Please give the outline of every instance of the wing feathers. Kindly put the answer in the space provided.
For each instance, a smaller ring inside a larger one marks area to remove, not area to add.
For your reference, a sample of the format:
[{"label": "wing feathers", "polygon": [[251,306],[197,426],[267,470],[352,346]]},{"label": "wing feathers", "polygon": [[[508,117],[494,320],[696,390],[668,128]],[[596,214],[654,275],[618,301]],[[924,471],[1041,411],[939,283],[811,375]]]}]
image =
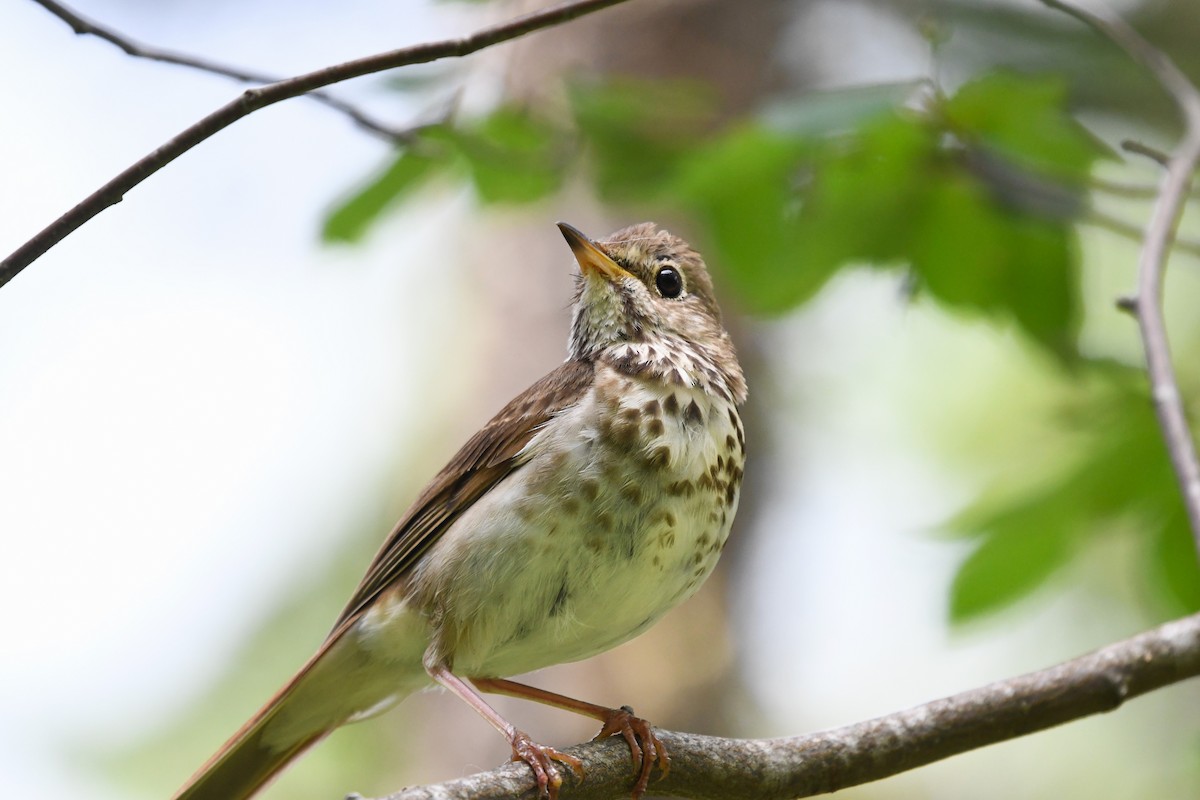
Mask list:
[{"label": "wing feathers", "polygon": [[470,439],[425,488],[385,541],[334,627],[336,633],[348,619],[359,613],[386,588],[405,574],[424,551],[435,542],[463,511],[510,473],[522,465],[519,455],[539,429],[558,413],[578,402],[591,385],[595,368],[590,361],[572,360],[564,363],[511,401],[474,436]]}]

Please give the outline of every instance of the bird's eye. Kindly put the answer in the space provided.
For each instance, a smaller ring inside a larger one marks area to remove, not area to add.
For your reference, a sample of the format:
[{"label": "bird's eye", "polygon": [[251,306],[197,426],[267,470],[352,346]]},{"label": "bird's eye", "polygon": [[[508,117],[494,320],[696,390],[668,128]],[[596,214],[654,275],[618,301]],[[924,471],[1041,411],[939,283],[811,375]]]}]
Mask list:
[{"label": "bird's eye", "polygon": [[673,299],[679,297],[683,289],[683,280],[679,271],[671,266],[661,267],[657,273],[655,279],[655,284],[657,289],[661,296],[669,299]]}]

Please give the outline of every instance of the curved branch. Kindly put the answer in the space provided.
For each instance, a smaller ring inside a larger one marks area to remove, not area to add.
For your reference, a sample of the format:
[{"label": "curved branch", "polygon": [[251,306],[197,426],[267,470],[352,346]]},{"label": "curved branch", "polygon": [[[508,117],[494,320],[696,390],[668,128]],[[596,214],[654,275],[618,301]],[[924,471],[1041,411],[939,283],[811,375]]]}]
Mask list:
[{"label": "curved branch", "polygon": [[[81,15],[56,0],[32,0],[64,22],[78,35],[91,35],[112,44],[129,56],[186,67],[230,78],[245,83],[268,84],[280,80],[279,76],[271,76],[203,58],[143,44]],[[413,137],[409,130],[390,126],[371,117],[353,105],[321,91],[312,91],[306,96],[346,115],[360,127],[393,142],[405,143]]]},{"label": "curved branch", "polygon": [[103,210],[121,201],[126,193],[181,155],[240,119],[262,108],[334,83],[403,66],[468,55],[491,46],[619,4],[628,0],[572,0],[483,29],[465,37],[415,45],[358,59],[248,90],[235,99],[193,124],[109,181],[17,249],[0,263],[0,286],[4,285],[23,269]]},{"label": "curved branch", "polygon": [[[1051,668],[996,683],[879,718],[820,733],[780,739],[736,740],[657,730],[670,753],[672,768],[666,779],[651,783],[650,794],[709,800],[779,800],[816,795],[884,778],[955,755],[1120,707],[1125,701],[1200,674],[1200,613],[1173,622]],[[560,796],[565,800],[627,798],[632,779],[629,750],[623,741],[609,737],[567,750],[585,761],[586,777],[581,783],[566,775]],[[529,767],[519,763],[437,785],[409,788],[388,796],[385,800],[496,800],[537,795]]]},{"label": "curved branch", "polygon": [[1131,27],[1118,17],[1110,15],[1103,17],[1062,0],[1041,0],[1046,5],[1064,12],[1084,22],[1120,46],[1134,59],[1149,69],[1179,108],[1184,122],[1184,135],[1165,163],[1165,172],[1144,239],[1138,267],[1138,294],[1125,306],[1134,312],[1141,332],[1156,413],[1164,436],[1173,468],[1180,485],[1190,526],[1197,549],[1200,554],[1200,464],[1186,418],[1172,362],[1162,309],[1163,279],[1169,254],[1200,157],[1200,92],[1166,55],[1149,44]]}]

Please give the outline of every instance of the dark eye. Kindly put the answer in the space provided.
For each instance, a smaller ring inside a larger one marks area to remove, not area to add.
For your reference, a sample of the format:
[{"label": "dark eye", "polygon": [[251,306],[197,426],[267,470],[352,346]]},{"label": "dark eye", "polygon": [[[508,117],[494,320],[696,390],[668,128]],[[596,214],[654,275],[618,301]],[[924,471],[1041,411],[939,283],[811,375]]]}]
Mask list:
[{"label": "dark eye", "polygon": [[683,282],[682,277],[678,270],[672,267],[667,267],[660,268],[655,277],[655,284],[657,289],[661,296],[671,299],[679,297],[683,289]]}]

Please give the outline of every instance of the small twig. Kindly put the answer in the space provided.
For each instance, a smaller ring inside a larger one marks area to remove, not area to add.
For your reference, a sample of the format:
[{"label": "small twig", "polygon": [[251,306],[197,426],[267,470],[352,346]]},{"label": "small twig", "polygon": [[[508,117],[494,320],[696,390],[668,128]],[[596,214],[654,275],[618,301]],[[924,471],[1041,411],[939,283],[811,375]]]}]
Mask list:
[{"label": "small twig", "polygon": [[[736,740],[657,730],[672,758],[668,777],[651,783],[650,794],[709,800],[782,800],[831,792],[898,774],[958,754],[1115,709],[1132,698],[1200,674],[1200,614],[1167,624],[1054,667],[1006,680],[869,721],[810,735],[768,740]],[[586,777],[581,783],[567,774],[561,792],[563,800],[627,799],[632,777],[628,745],[618,738],[609,738],[566,750],[585,761]],[[432,786],[409,788],[388,796],[385,800],[496,800],[537,796],[529,767],[519,763]]]},{"label": "small twig", "polygon": [[[1140,242],[1144,240],[1145,233],[1141,228],[1134,224],[1095,209],[1091,209],[1080,218],[1082,222],[1093,225],[1121,236],[1128,239]],[[1173,244],[1177,251],[1189,253],[1193,255],[1200,255],[1200,241],[1184,238],[1177,238]]]},{"label": "small twig", "polygon": [[[1138,267],[1137,318],[1142,337],[1155,407],[1174,471],[1179,482],[1196,547],[1200,553],[1200,463],[1187,421],[1172,362],[1162,309],[1164,273],[1169,254],[1200,157],[1200,92],[1166,55],[1152,46],[1124,21],[1113,15],[1100,16],[1061,0],[1041,0],[1044,4],[1060,10],[1082,21],[1123,48],[1132,58],[1148,68],[1179,108],[1184,122],[1183,136],[1173,152],[1167,158],[1159,195],[1146,230]],[[1138,151],[1154,157],[1163,155],[1137,144]],[[1135,143],[1125,142],[1127,150]]]},{"label": "small twig", "polygon": [[[1126,139],[1121,142],[1121,148],[1127,152],[1143,156],[1154,161],[1161,166],[1168,167],[1171,156],[1157,149],[1136,140]],[[1155,187],[1155,198],[1159,197],[1162,187]]]},{"label": "small twig", "polygon": [[[1089,189],[1122,198],[1150,200],[1157,199],[1160,188],[1156,185],[1127,183],[1099,178],[1091,178],[1088,182]],[[1200,190],[1194,187],[1188,199],[1197,199],[1200,195]],[[1138,155],[1146,155],[1142,151]],[[1123,146],[1130,143],[1126,141]],[[1125,148],[1131,152],[1136,151]]]},{"label": "small twig", "polygon": [[[90,35],[111,43],[129,56],[186,67],[230,78],[244,83],[267,84],[281,80],[278,76],[267,75],[210,60],[144,44],[83,16],[55,0],[32,0],[69,25],[77,35]],[[346,115],[363,129],[396,143],[407,143],[412,139],[413,130],[388,125],[375,119],[356,107],[325,92],[313,91],[306,96]]]},{"label": "small twig", "polygon": [[262,108],[334,83],[403,66],[468,55],[485,48],[619,4],[629,0],[572,0],[485,28],[465,37],[415,45],[354,60],[248,90],[192,125],[120,173],[18,248],[0,263],[0,286],[4,285],[22,270],[67,236],[105,209],[120,202],[126,193],[181,155],[237,121]]}]

